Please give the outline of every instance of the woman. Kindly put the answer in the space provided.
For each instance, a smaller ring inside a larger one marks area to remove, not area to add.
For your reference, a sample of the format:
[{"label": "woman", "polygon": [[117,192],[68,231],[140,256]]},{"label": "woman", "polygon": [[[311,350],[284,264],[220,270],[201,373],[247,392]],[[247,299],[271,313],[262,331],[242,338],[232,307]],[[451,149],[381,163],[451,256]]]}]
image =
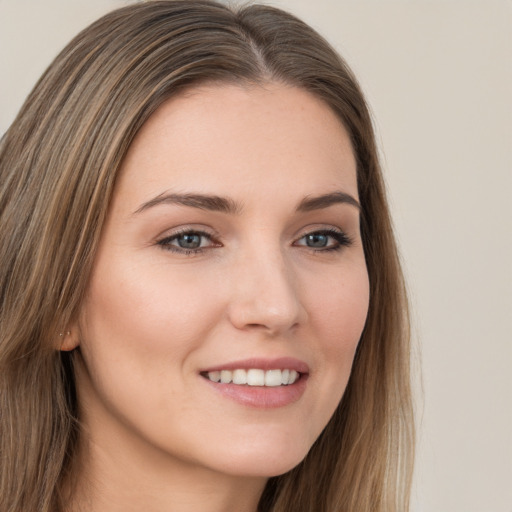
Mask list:
[{"label": "woman", "polygon": [[40,80],[3,140],[0,151],[1,299],[0,510],[10,511],[178,510],[297,511],[407,511],[413,441],[405,297],[368,110],[360,90],[349,69],[321,37],[299,20],[277,9],[260,6],[233,9],[205,0],[139,3],[110,13],[79,34],[61,53]]}]

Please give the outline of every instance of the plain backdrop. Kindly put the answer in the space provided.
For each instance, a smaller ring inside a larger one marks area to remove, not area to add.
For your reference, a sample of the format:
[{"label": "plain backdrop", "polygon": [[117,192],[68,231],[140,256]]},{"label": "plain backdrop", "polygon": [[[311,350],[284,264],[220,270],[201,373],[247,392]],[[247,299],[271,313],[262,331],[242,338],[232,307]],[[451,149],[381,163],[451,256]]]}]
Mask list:
[{"label": "plain backdrop", "polygon": [[[347,58],[365,90],[374,114],[398,237],[411,294],[416,359],[422,358],[422,379],[416,366],[419,419],[419,445],[412,512],[512,512],[512,24],[512,3],[507,0],[352,0],[275,0],[268,2],[294,12],[318,29]],[[0,134],[6,130],[33,84],[59,50],[76,32],[110,9],[130,3],[122,0],[0,0]]]}]

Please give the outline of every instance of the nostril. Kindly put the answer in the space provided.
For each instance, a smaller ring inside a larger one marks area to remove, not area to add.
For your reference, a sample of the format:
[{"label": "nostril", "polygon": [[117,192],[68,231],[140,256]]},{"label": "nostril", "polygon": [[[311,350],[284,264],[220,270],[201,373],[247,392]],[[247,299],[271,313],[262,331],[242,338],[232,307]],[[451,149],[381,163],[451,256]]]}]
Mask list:
[{"label": "nostril", "polygon": [[228,309],[228,314],[233,325],[240,330],[263,330],[273,334],[278,334],[294,328],[306,319],[305,310],[298,294],[295,277],[290,266],[281,260],[277,261],[277,257],[267,254],[265,258],[256,260],[251,258],[251,264],[244,260],[243,265],[239,267],[240,272],[235,272],[236,287],[232,292]]}]

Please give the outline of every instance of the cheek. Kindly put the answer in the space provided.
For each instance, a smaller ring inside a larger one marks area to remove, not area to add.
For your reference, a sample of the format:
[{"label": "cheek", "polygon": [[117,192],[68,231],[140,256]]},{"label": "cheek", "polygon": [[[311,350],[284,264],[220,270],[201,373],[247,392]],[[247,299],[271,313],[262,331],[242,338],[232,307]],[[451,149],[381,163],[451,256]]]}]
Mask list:
[{"label": "cheek", "polygon": [[[97,277],[93,277],[85,305],[82,324],[85,340],[107,340],[112,347],[119,343],[124,349],[137,347],[147,354],[148,350],[165,352],[171,348],[175,351],[191,344],[201,331],[207,331],[209,327],[208,318],[212,316],[210,310],[215,307],[216,302],[211,299],[212,291],[208,283],[179,272],[170,273],[163,265],[150,265],[146,263],[139,265],[118,265],[114,268],[98,266]],[[203,313],[199,322],[198,311]]]},{"label": "cheek", "polygon": [[359,265],[352,268],[350,272],[345,271],[338,276],[332,275],[325,285],[314,294],[309,295],[310,304],[309,308],[312,333],[316,336],[318,346],[316,352],[316,358],[318,371],[322,388],[321,395],[325,400],[323,407],[319,407],[318,416],[323,417],[326,422],[340,401],[349,378],[356,349],[366,321],[369,301],[369,283],[365,265]]},{"label": "cheek", "polygon": [[349,271],[343,269],[338,276],[332,274],[322,287],[318,287],[317,292],[309,296],[309,308],[314,326],[322,333],[321,339],[335,350],[353,347],[354,351],[363,330],[368,312],[369,300],[369,284],[368,275],[364,263],[356,266],[351,267]]},{"label": "cheek", "polygon": [[215,316],[212,311],[217,302],[211,300],[208,283],[177,272],[170,277],[162,265],[123,264],[119,257],[114,266],[100,260],[97,264],[80,317],[81,349],[87,372],[81,374],[82,403],[101,419],[105,409],[122,418],[125,423],[137,425],[150,432],[158,425],[168,424],[169,418],[166,414],[171,405],[187,394],[182,377],[190,371],[189,357],[203,342]]}]

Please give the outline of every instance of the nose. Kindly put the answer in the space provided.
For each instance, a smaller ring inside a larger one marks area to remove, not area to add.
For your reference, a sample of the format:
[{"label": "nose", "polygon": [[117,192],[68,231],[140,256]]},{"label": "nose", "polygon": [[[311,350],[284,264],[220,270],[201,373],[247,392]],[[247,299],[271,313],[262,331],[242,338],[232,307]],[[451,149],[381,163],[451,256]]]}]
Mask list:
[{"label": "nose", "polygon": [[298,291],[299,284],[295,278],[292,265],[286,261],[280,250],[270,251],[261,250],[256,253],[241,256],[236,270],[232,275],[232,293],[228,311],[230,321],[237,329],[246,330],[260,330],[271,336],[275,336],[285,333],[304,322],[307,317],[307,313],[300,298]]}]

